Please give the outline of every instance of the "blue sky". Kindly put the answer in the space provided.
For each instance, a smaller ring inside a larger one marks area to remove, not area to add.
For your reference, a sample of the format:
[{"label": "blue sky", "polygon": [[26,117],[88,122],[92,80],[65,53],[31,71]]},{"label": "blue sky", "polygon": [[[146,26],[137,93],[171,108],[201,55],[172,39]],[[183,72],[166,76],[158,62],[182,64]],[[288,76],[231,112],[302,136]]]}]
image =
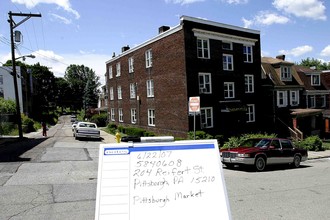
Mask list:
[{"label": "blue sky", "polygon": [[[163,25],[174,27],[180,23],[180,16],[185,15],[252,29],[259,30],[261,35],[261,44],[262,56],[269,56],[274,57],[280,54],[285,54],[288,61],[298,62],[308,57],[320,59],[325,62],[330,62],[330,29],[329,14],[330,2],[325,0],[172,0],[1,0],[0,16],[0,62],[4,62],[11,58],[8,16],[8,12],[42,14],[41,18],[31,18],[15,29],[21,31],[23,38],[21,43],[17,44],[16,57],[29,54],[37,55],[35,59],[26,59],[25,63],[32,64],[39,62],[43,65],[50,67],[55,76],[63,76],[68,65],[72,64],[85,65],[93,69],[100,78],[101,83],[104,84],[105,62],[111,58],[113,53],[119,54],[123,46],[128,45],[132,48],[157,35],[159,27]],[[20,22],[24,17],[13,17],[16,23]]]}]

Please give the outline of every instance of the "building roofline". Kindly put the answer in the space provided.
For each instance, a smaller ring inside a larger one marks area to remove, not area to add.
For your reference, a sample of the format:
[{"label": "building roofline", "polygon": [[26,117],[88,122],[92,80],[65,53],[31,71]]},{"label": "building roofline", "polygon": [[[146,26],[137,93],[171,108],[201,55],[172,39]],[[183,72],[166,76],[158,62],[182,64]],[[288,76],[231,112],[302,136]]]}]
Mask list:
[{"label": "building roofline", "polygon": [[181,24],[180,24],[176,26],[162,33],[161,33],[154,37],[140,44],[135,47],[128,50],[116,56],[105,62],[107,64],[116,60],[122,57],[139,49],[154,42],[166,37],[175,33],[179,31],[183,28]]},{"label": "building roofline", "polygon": [[198,23],[220,27],[240,31],[256,34],[260,34],[260,31],[258,30],[250,29],[242,27],[226,24],[212,21],[204,19],[187,16],[181,16],[180,20],[183,21],[190,21]]}]

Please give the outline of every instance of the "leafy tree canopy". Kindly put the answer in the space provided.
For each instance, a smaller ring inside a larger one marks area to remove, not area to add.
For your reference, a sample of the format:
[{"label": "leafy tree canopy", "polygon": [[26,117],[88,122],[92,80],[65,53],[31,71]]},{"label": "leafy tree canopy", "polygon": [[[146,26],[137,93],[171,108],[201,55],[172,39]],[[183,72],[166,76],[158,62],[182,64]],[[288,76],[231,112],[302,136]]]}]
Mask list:
[{"label": "leafy tree canopy", "polygon": [[72,96],[74,97],[75,102],[72,103],[75,109],[78,109],[90,107],[97,107],[97,100],[99,91],[98,88],[100,85],[99,78],[92,69],[83,65],[77,65],[71,64],[66,70],[64,78],[68,83],[70,87]]},{"label": "leafy tree canopy", "polygon": [[302,59],[300,63],[297,64],[299,65],[309,67],[315,67],[316,70],[330,70],[330,63],[322,62],[321,60],[313,58],[308,58],[306,59]]}]

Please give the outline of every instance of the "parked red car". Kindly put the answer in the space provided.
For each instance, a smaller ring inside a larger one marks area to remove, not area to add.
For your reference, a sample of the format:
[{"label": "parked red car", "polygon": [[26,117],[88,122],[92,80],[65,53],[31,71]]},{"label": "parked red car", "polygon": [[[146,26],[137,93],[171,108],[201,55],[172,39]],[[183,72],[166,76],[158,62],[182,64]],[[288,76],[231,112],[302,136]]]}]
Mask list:
[{"label": "parked red car", "polygon": [[237,148],[225,149],[220,150],[221,162],[229,168],[235,165],[254,165],[257,171],[263,171],[267,165],[276,164],[291,164],[296,168],[300,166],[300,162],[307,160],[308,156],[308,152],[304,149],[296,148],[293,144],[289,139],[277,138],[253,138],[247,140]]}]

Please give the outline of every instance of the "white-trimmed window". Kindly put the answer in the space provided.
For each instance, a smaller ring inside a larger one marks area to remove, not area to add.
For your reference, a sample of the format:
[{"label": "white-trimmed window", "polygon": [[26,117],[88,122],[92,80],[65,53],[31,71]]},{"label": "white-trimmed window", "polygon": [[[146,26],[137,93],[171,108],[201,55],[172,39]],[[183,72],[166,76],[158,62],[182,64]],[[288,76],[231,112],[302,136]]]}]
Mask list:
[{"label": "white-trimmed window", "polygon": [[115,109],[113,108],[111,108],[111,113],[110,118],[111,116],[111,121],[115,121]]},{"label": "white-trimmed window", "polygon": [[247,75],[249,74],[245,75],[245,93],[254,93],[254,75]]},{"label": "white-trimmed window", "polygon": [[136,83],[130,83],[130,97],[131,99],[135,99],[136,97]]},{"label": "white-trimmed window", "polygon": [[326,95],[321,95],[320,97],[320,101],[321,103],[320,102],[321,107],[326,107]]},{"label": "white-trimmed window", "polygon": [[209,47],[209,39],[205,39],[197,38],[197,52],[198,58],[210,59],[208,58],[210,58]]},{"label": "white-trimmed window", "polygon": [[153,80],[147,80],[146,84],[147,86],[147,97],[154,97],[154,84]]},{"label": "white-trimmed window", "polygon": [[244,62],[248,63],[252,63],[253,61],[253,59],[252,46],[243,45],[243,52],[244,58]]},{"label": "white-trimmed window", "polygon": [[233,55],[223,54],[223,70],[230,70],[230,71],[234,69],[233,62]]},{"label": "white-trimmed window", "polygon": [[132,108],[131,111],[131,122],[132,124],[136,124],[136,117],[137,113],[136,108]]},{"label": "white-trimmed window", "polygon": [[108,70],[109,74],[109,79],[112,79],[113,77],[113,70],[112,66],[109,66]]},{"label": "white-trimmed window", "polygon": [[233,45],[232,42],[222,42],[222,49],[227,50],[232,50],[233,47],[231,46]]},{"label": "white-trimmed window", "polygon": [[146,51],[145,54],[146,68],[152,67],[152,50],[150,49]]},{"label": "white-trimmed window", "polygon": [[148,109],[148,125],[151,126],[155,126],[155,110],[153,109]]},{"label": "white-trimmed window", "polygon": [[202,94],[210,94],[212,93],[211,80],[211,73],[199,73],[199,93]]},{"label": "white-trimmed window", "polygon": [[121,74],[121,66],[119,61],[116,65],[116,77],[119,77]]},{"label": "white-trimmed window", "polygon": [[122,98],[122,88],[123,87],[119,86],[117,88],[117,96],[120,101]]},{"label": "white-trimmed window", "polygon": [[289,104],[288,103],[287,91],[277,91],[277,106],[280,107],[285,107]]},{"label": "white-trimmed window", "polygon": [[321,82],[320,78],[320,74],[312,74],[311,77],[311,85],[314,86],[320,86],[320,80]]},{"label": "white-trimmed window", "polygon": [[290,93],[290,104],[291,106],[295,106],[299,105],[299,91],[297,90],[291,90]]},{"label": "white-trimmed window", "polygon": [[308,108],[315,108],[316,106],[316,99],[315,95],[311,95],[309,96],[308,97]]},{"label": "white-trimmed window", "polygon": [[289,66],[281,66],[281,80],[284,81],[292,81],[291,67]]},{"label": "white-trimmed window", "polygon": [[131,57],[129,58],[128,59],[129,73],[133,73],[134,71],[134,59],[135,58]]},{"label": "white-trimmed window", "polygon": [[202,130],[204,128],[212,128],[213,126],[213,108],[211,107],[203,107],[205,108],[201,108],[200,118],[201,126]]},{"label": "white-trimmed window", "polygon": [[114,91],[113,87],[110,87],[110,100],[114,100]]},{"label": "white-trimmed window", "polygon": [[118,109],[119,122],[123,122],[123,109],[121,108]]},{"label": "white-trimmed window", "polygon": [[224,98],[226,99],[231,98],[235,98],[235,86],[234,82],[224,82]]},{"label": "white-trimmed window", "polygon": [[246,112],[247,117],[247,121],[248,123],[251,122],[255,122],[255,105],[253,104],[247,104],[247,114]]}]

